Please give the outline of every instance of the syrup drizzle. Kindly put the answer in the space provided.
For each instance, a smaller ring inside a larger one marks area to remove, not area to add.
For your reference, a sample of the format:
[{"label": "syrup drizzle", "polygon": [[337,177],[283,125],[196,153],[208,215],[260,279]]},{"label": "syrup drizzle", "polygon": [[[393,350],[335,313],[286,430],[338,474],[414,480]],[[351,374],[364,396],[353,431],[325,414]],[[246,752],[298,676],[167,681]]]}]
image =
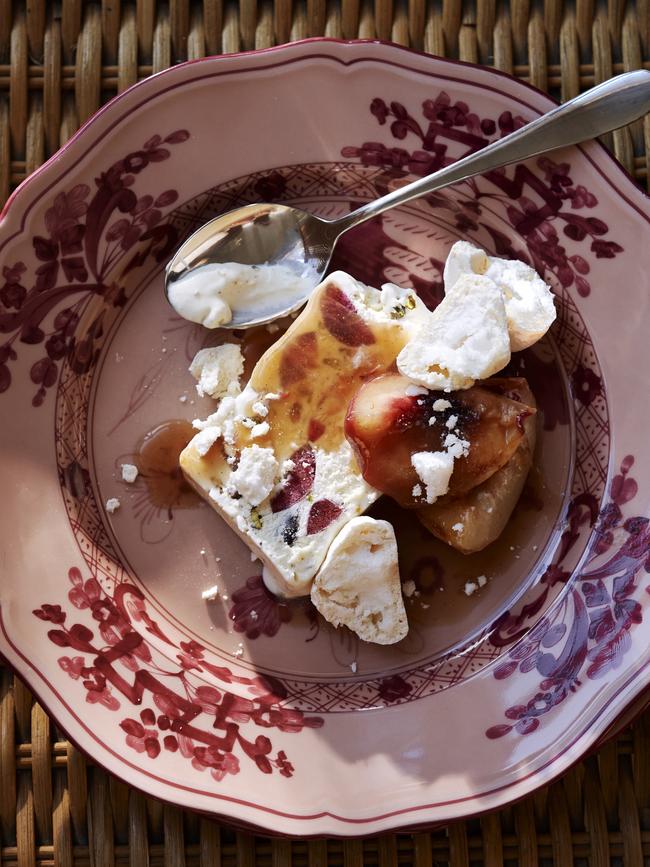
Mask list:
[{"label": "syrup drizzle", "polygon": [[135,462],[139,472],[146,484],[150,500],[155,507],[166,510],[171,519],[173,509],[196,508],[200,503],[200,498],[185,478],[179,466],[179,455],[196,433],[188,420],[171,420],[157,426],[142,438],[136,450]]}]

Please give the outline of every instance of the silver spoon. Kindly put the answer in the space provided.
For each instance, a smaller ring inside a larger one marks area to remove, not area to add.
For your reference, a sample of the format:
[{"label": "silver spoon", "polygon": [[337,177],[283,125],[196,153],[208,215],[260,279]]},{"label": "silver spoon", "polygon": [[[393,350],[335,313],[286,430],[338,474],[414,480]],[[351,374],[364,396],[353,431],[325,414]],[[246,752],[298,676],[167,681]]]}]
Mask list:
[{"label": "silver spoon", "polygon": [[168,297],[171,284],[200,266],[216,263],[238,263],[246,265],[283,265],[304,276],[300,293],[288,299],[278,292],[273,298],[273,308],[253,313],[245,303],[244,292],[230,302],[233,318],[223,327],[246,328],[266,323],[295,311],[305,302],[326,271],[338,238],[346,231],[385,211],[442,188],[511,163],[525,160],[538,154],[591,139],[632,122],[650,111],[650,70],[638,70],[617,76],[556,108],[488,146],[430,175],[412,182],[333,221],[324,220],[302,210],[281,204],[253,204],[233,210],[210,221],[193,233],[181,246],[166,268],[165,291]]}]

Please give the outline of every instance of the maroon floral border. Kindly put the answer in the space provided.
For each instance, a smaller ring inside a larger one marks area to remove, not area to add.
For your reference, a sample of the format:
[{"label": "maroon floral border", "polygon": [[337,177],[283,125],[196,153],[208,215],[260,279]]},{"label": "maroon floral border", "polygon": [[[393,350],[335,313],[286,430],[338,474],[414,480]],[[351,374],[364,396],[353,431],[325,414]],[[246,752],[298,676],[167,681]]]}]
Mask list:
[{"label": "maroon floral border", "polygon": [[[592,528],[595,542],[590,559],[573,578],[567,594],[530,630],[515,618],[506,616],[500,627],[505,643],[517,642],[504,661],[494,669],[494,679],[503,680],[516,675],[538,674],[543,678],[532,687],[533,693],[527,703],[514,705],[504,710],[507,721],[487,728],[486,737],[496,739],[513,732],[520,735],[530,734],[537,729],[545,716],[579,689],[585,680],[601,679],[621,665],[632,644],[630,631],[643,621],[643,609],[638,599],[643,573],[650,573],[650,520],[644,516],[625,517],[623,509],[637,495],[638,485],[630,474],[635,458],[628,454],[621,463],[619,473],[612,479],[609,502],[599,512],[592,498],[584,497],[572,504],[568,526],[562,538],[563,549],[568,550],[578,537],[580,525],[586,523]],[[567,582],[570,574],[554,566],[544,577],[542,595],[552,584]]]},{"label": "maroon floral border", "polygon": [[[78,375],[88,371],[97,359],[96,343],[103,332],[107,307],[123,307],[126,301],[125,277],[149,259],[163,264],[178,244],[178,234],[170,222],[163,219],[165,211],[178,200],[178,192],[170,188],[154,195],[137,191],[139,175],[151,165],[169,160],[173,148],[189,139],[188,130],[178,129],[164,136],[154,134],[140,149],[129,153],[94,178],[94,187],[81,183],[58,193],[45,213],[43,234],[32,237],[34,257],[38,265],[29,268],[21,259],[3,267],[3,283],[0,287],[0,335],[6,335],[0,346],[0,394],[8,390],[12,383],[11,365],[17,361],[20,344],[43,347],[45,354],[30,365],[30,380],[37,387],[32,399],[33,407],[42,406],[48,390],[58,382],[61,363],[66,362]],[[81,311],[93,296],[105,302],[80,338],[77,334]],[[55,311],[54,320],[49,322],[48,315]]]},{"label": "maroon floral border", "polygon": [[[67,572],[72,587],[68,592],[68,601],[78,611],[76,623],[70,624],[68,614],[59,604],[44,603],[32,613],[39,619],[52,625],[47,634],[50,642],[75,654],[58,657],[59,667],[84,688],[86,703],[102,705],[108,711],[124,713],[122,703],[130,704],[134,716],[122,716],[120,723],[128,747],[154,761],[162,751],[179,752],[198,771],[208,770],[216,782],[240,772],[240,758],[249,759],[264,775],[277,771],[283,776],[292,777],[295,769],[282,748],[274,753],[273,743],[267,734],[245,735],[254,727],[291,734],[323,726],[323,720],[284,705],[287,695],[281,683],[261,676],[245,677],[205,660],[205,648],[196,641],[181,641],[177,647],[150,615],[142,591],[127,580],[117,585],[112,596],[107,595],[94,577],[85,579],[75,566]],[[161,661],[153,646],[152,638],[167,645],[168,655]],[[198,675],[208,675],[213,685],[206,685]],[[174,654],[176,664],[170,667],[169,653]]]},{"label": "maroon floral border", "polygon": [[[573,286],[580,296],[586,297],[591,294],[589,252],[597,258],[613,258],[625,249],[608,236],[609,227],[602,219],[587,213],[599,207],[598,199],[589,189],[572,181],[570,164],[543,156],[532,162],[491,171],[462,183],[463,200],[447,191],[431,194],[424,198],[430,205],[452,213],[456,228],[464,234],[477,232],[488,201],[503,199],[510,232],[506,234],[487,223],[485,227],[491,236],[495,254],[522,259],[521,250],[515,250],[510,239],[513,234],[523,239],[531,263],[540,274],[552,275],[563,290]],[[496,118],[481,117],[462,100],[453,101],[448,92],[442,91],[421,104],[421,118],[417,118],[401,103],[376,97],[370,104],[370,112],[380,126],[386,126],[393,138],[401,142],[416,140],[420,146],[413,149],[372,141],[343,147],[342,157],[359,159],[363,165],[381,168],[382,176],[377,188],[384,194],[392,184],[410,175],[424,176],[475,152],[526,124],[525,119],[506,109]],[[579,252],[577,245],[582,242],[583,251]],[[567,251],[569,242],[575,251]]]}]

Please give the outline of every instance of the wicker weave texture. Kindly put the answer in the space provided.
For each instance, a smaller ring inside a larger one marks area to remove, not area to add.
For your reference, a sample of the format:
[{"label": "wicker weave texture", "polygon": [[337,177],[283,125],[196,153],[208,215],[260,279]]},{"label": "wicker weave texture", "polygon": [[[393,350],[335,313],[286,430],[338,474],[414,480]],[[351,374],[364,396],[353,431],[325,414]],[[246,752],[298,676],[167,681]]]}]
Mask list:
[{"label": "wicker weave texture", "polygon": [[[493,65],[566,99],[618,72],[650,65],[650,1],[532,0],[254,0],[189,2],[185,0],[89,3],[78,0],[13,2],[0,0],[0,199],[62,145],[101,104],[136,81],[182,60],[272,45],[318,35],[342,38],[382,38],[435,54]],[[430,833],[389,835],[361,841],[292,841],[253,836],[148,799],[91,765],[68,743],[18,679],[0,667],[0,865],[93,865],[237,866],[241,867],[403,865],[571,865],[641,865],[650,859],[650,714],[550,787],[508,809]],[[623,166],[644,186],[650,179],[650,116],[606,139]]]}]

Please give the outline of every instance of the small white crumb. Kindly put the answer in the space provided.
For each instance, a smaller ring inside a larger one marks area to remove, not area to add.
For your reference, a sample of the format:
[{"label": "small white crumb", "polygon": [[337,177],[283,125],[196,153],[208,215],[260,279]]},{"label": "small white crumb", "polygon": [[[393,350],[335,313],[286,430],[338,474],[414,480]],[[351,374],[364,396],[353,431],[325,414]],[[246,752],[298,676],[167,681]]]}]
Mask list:
[{"label": "small white crumb", "polygon": [[422,488],[420,484],[416,484],[413,488],[412,491],[412,496],[416,498],[418,498],[422,496],[423,492]]},{"label": "small white crumb", "polygon": [[415,583],[411,578],[402,584],[402,588],[403,594],[407,597],[411,597],[416,591],[416,587]]},{"label": "small white crumb", "polygon": [[351,362],[353,368],[357,369],[363,365],[365,358],[365,353],[363,349],[358,349],[352,357]]},{"label": "small white crumb", "polygon": [[432,406],[433,410],[437,412],[443,411],[451,407],[452,405],[450,401],[441,398],[435,401]]},{"label": "small white crumb", "polygon": [[268,401],[269,400],[278,400],[281,398],[281,394],[271,392],[264,395],[264,400]]},{"label": "small white crumb", "polygon": [[242,647],[238,647],[232,654],[235,658],[239,658],[243,657],[244,652]]},{"label": "small white crumb", "polygon": [[450,455],[456,458],[466,457],[469,452],[470,446],[470,442],[459,437],[454,433],[450,433],[445,438],[443,445]]},{"label": "small white crumb", "polygon": [[114,513],[118,509],[120,508],[121,504],[120,500],[114,497],[108,499],[105,504],[106,511],[110,514]]},{"label": "small white crumb", "polygon": [[454,458],[450,452],[418,452],[411,455],[411,462],[420,480],[425,486],[427,503],[431,504],[435,502],[437,498],[447,493],[451,476],[453,471]]},{"label": "small white crumb", "polygon": [[514,546],[510,546],[510,550],[513,551],[515,550],[515,547]]},{"label": "small white crumb", "polygon": [[354,661],[350,663],[350,668],[353,673],[356,673],[357,671],[357,663],[358,662]]},{"label": "small white crumb", "polygon": [[256,438],[265,436],[269,432],[270,428],[269,423],[265,421],[261,422],[262,423],[255,424],[250,433],[251,438]]},{"label": "small white crumb", "polygon": [[471,581],[465,582],[464,591],[466,596],[470,596],[478,589],[478,585]]},{"label": "small white crumb", "polygon": [[221,558],[219,557],[215,557],[215,561],[217,562],[221,562]]},{"label": "small white crumb", "polygon": [[265,403],[261,401],[257,401],[253,403],[252,408],[253,412],[258,416],[264,418],[268,416],[269,410]]},{"label": "small white crumb", "polygon": [[224,601],[228,601],[229,597],[228,594],[223,594],[222,596],[222,600]]},{"label": "small white crumb", "polygon": [[250,554],[250,556],[251,562],[255,562],[257,560],[257,556],[255,552],[251,551]]},{"label": "small white crumb", "polygon": [[206,550],[205,548],[201,548],[200,550],[200,554],[203,556],[207,555],[206,554]]},{"label": "small white crumb", "polygon": [[166,353],[167,352],[167,348],[165,347],[164,346],[161,350],[162,353]]},{"label": "small white crumb", "polygon": [[130,484],[134,483],[137,478],[138,474],[138,467],[132,464],[126,463],[121,465],[121,471],[122,479],[126,482]]},{"label": "small white crumb", "polygon": [[458,416],[456,415],[451,415],[447,420],[445,424],[448,429],[453,430],[456,426],[458,422]]},{"label": "small white crumb", "polygon": [[199,432],[193,439],[193,445],[197,453],[201,457],[205,457],[220,436],[220,428],[216,427],[208,427]]},{"label": "small white crumb", "polygon": [[[253,506],[258,506],[270,493],[275,483],[278,471],[278,463],[274,455],[273,449],[263,448],[255,444],[243,449],[237,469],[231,474],[230,481],[241,495]],[[241,515],[237,519],[238,527]]]},{"label": "small white crumb", "polygon": [[533,552],[537,551],[538,547],[537,545],[533,545],[532,548]]},{"label": "small white crumb", "polygon": [[276,323],[272,323],[267,324],[266,329],[268,333],[273,334],[279,331],[279,327]]},{"label": "small white crumb", "polygon": [[486,576],[484,575],[479,575],[476,580],[477,580],[479,588],[480,587],[482,587],[486,585],[488,580]]},{"label": "small white crumb", "polygon": [[124,358],[125,357],[118,352],[116,352],[115,355],[115,362],[118,363],[122,362]]},{"label": "small white crumb", "polygon": [[421,604],[422,609],[428,609],[430,608],[430,604],[422,603]]},{"label": "small white crumb", "polygon": [[462,522],[458,522],[451,527],[452,531],[457,533],[461,533],[462,532],[464,528],[464,524]]},{"label": "small white crumb", "polygon": [[286,459],[282,464],[282,475],[286,475],[295,469],[295,462],[291,459]]},{"label": "small white crumb", "polygon": [[219,594],[219,590],[218,585],[213,585],[213,586],[203,591],[201,595],[202,599],[208,601],[214,601],[218,598]]},{"label": "small white crumb", "polygon": [[187,396],[188,395],[182,395],[179,397],[179,401],[182,403],[186,403],[188,399]]},{"label": "small white crumb", "polygon": [[406,396],[414,396],[425,395],[429,392],[427,389],[421,386],[413,384],[411,384],[406,387],[405,392]]},{"label": "small white crumb", "polygon": [[256,610],[252,609],[249,613],[250,619],[254,621],[258,621],[259,616]]},{"label": "small white crumb", "polygon": [[251,418],[243,418],[241,421],[242,425],[250,429],[251,429],[255,426],[256,422]]}]

